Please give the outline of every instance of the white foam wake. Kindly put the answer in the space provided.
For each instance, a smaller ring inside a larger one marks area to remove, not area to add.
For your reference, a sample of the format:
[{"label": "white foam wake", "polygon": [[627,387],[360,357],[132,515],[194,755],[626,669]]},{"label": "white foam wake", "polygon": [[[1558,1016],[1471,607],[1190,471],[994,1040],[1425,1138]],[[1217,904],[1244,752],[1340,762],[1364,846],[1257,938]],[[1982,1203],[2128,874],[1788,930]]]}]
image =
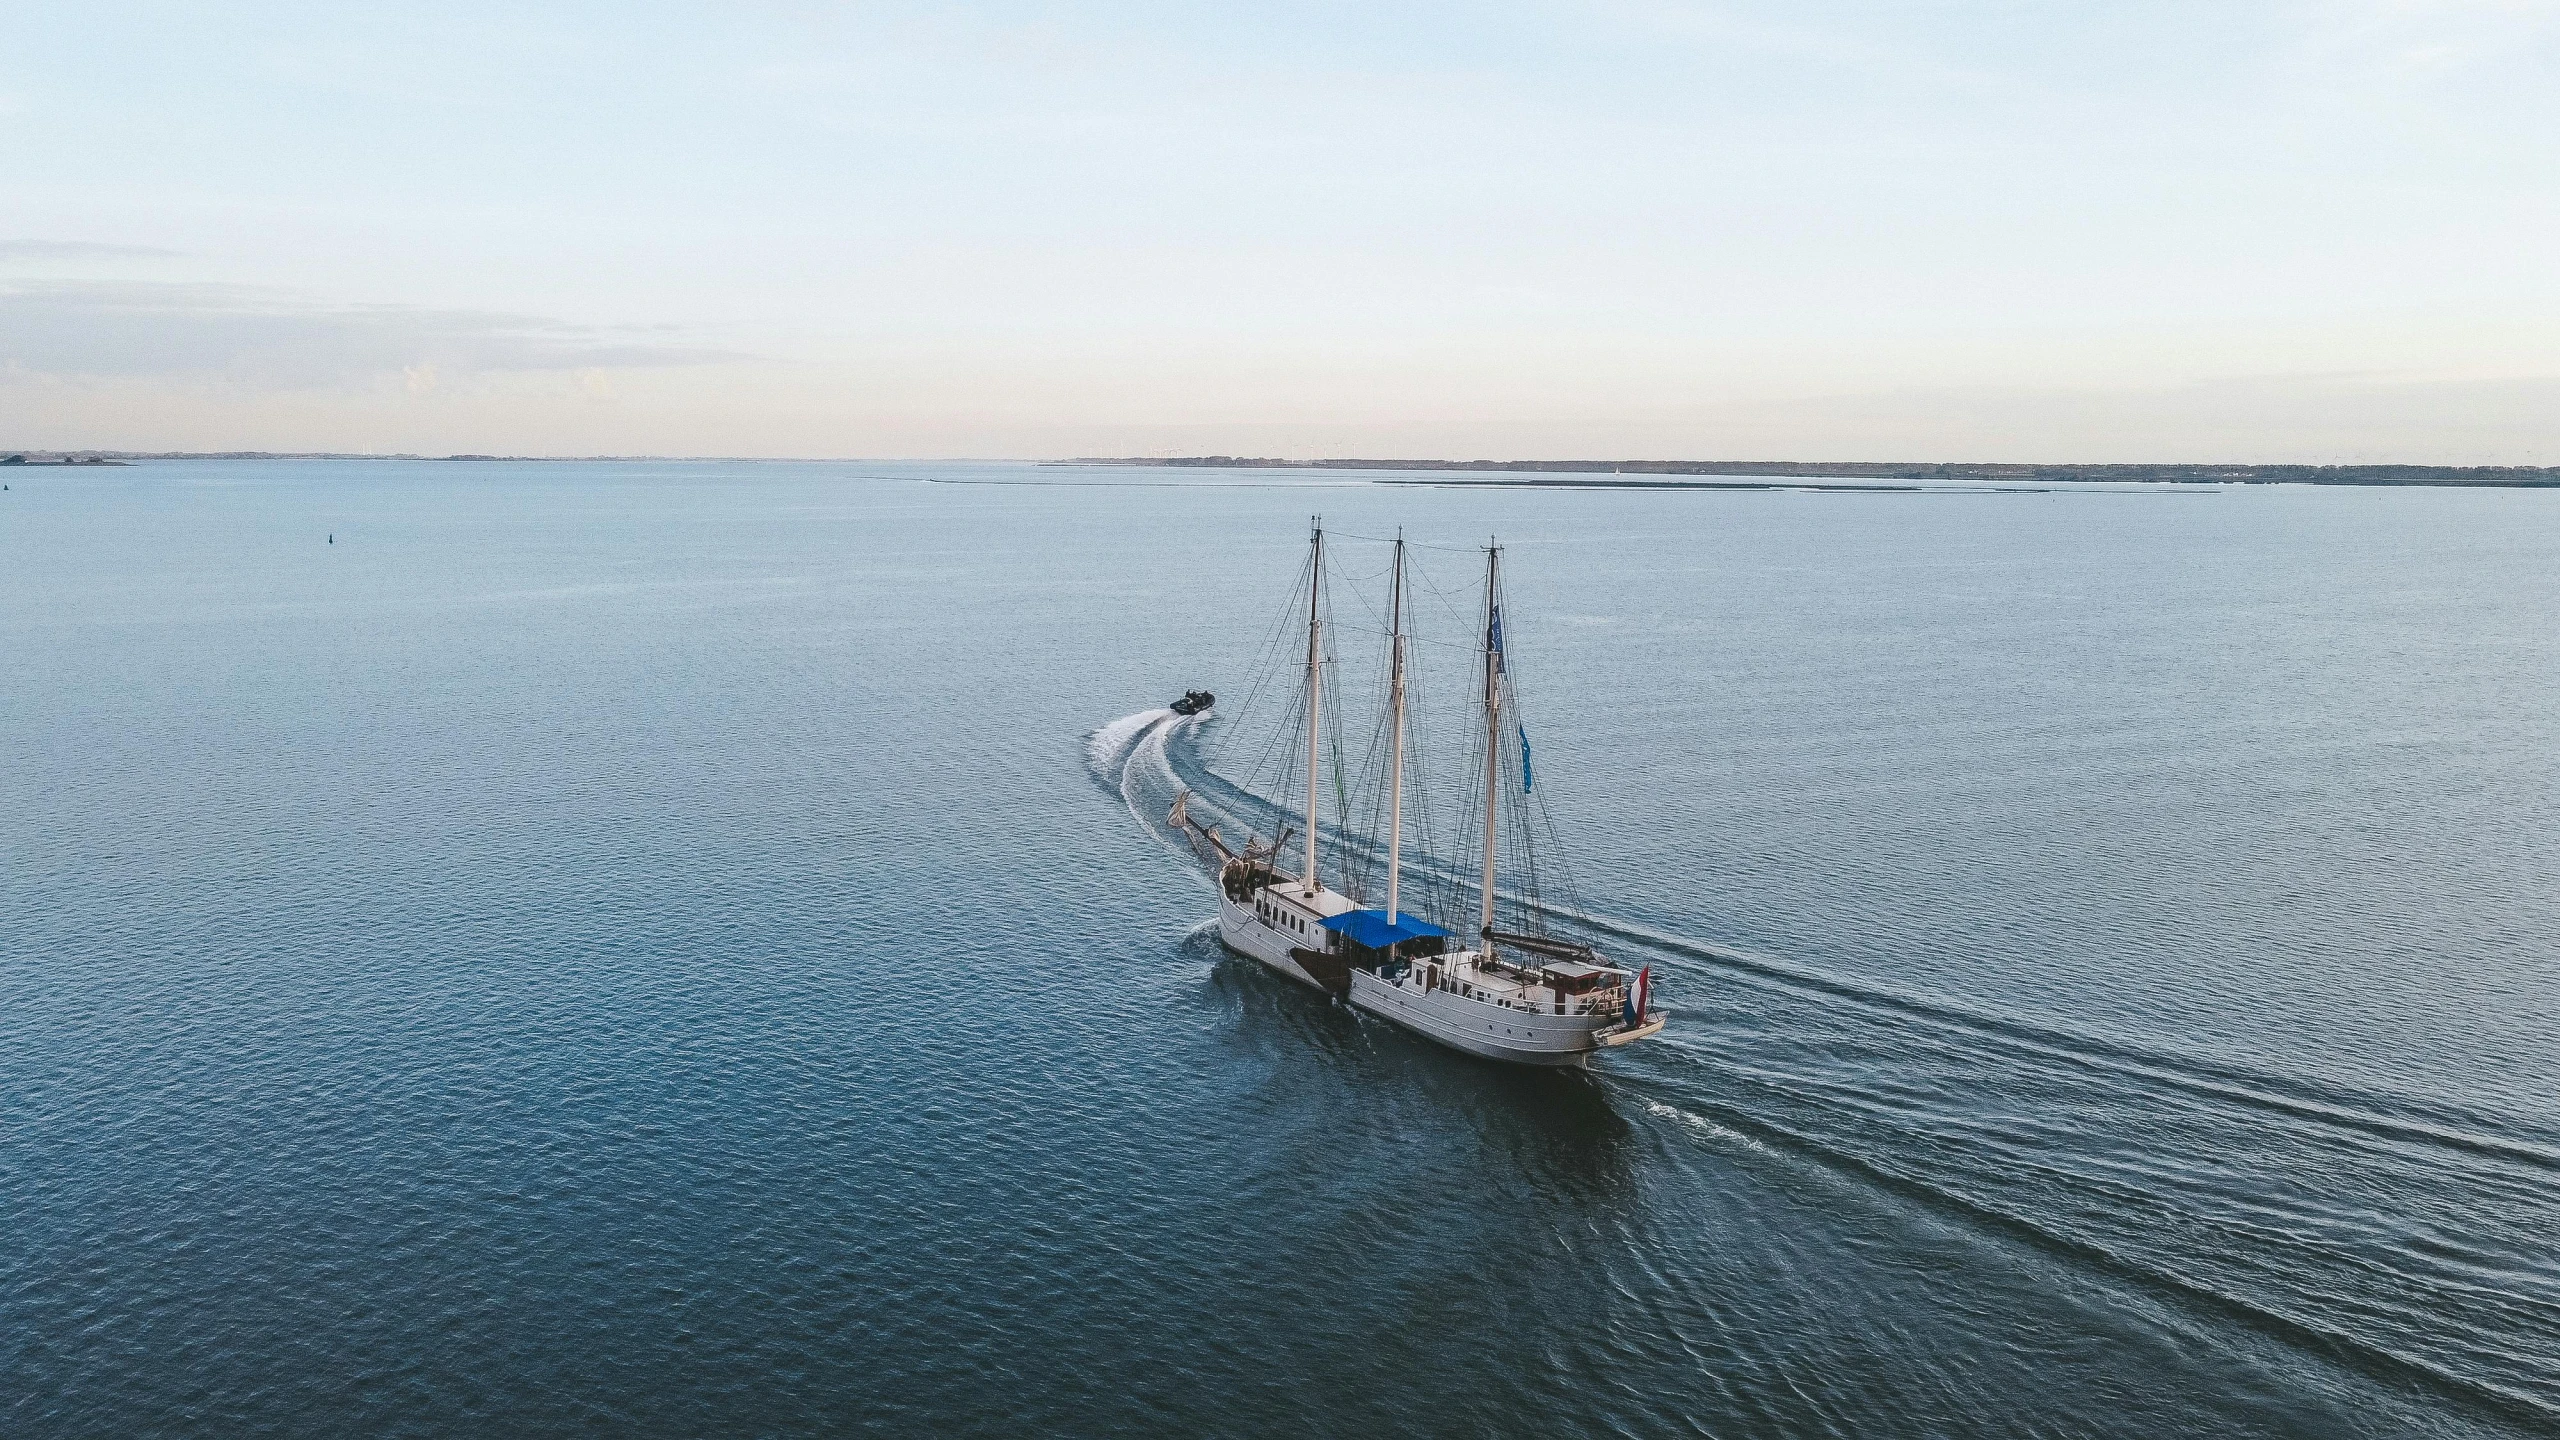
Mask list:
[{"label": "white foam wake", "polygon": [[1097,779],[1119,793],[1133,818],[1152,839],[1188,861],[1199,862],[1186,838],[1171,831],[1164,819],[1183,786],[1164,749],[1169,738],[1185,726],[1197,723],[1201,716],[1181,716],[1168,708],[1159,708],[1116,719],[1097,729],[1089,740],[1088,759]]},{"label": "white foam wake", "polygon": [[1117,789],[1130,750],[1140,735],[1157,722],[1174,714],[1169,708],[1159,707],[1115,719],[1097,728],[1088,738],[1088,764],[1097,778]]},{"label": "white foam wake", "polygon": [[1707,1117],[1660,1102],[1650,1100],[1645,1103],[1648,1113],[1711,1137],[1720,1142],[1735,1145],[1765,1154],[1776,1153],[1756,1139]]}]

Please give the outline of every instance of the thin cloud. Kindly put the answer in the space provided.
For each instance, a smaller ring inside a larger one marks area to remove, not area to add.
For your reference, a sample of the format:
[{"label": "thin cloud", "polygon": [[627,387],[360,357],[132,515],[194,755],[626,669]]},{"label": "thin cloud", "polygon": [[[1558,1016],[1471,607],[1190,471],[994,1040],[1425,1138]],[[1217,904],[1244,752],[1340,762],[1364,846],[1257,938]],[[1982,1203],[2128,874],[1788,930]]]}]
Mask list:
[{"label": "thin cloud", "polygon": [[0,260],[70,260],[148,258],[172,258],[183,252],[157,247],[126,245],[97,242],[26,239],[0,239]]},{"label": "thin cloud", "polygon": [[653,368],[715,364],[749,357],[722,350],[636,337],[628,329],[587,326],[521,314],[395,306],[330,304],[258,287],[205,283],[47,281],[0,284],[0,369],[69,378],[204,377],[282,388],[327,388],[421,375]]}]

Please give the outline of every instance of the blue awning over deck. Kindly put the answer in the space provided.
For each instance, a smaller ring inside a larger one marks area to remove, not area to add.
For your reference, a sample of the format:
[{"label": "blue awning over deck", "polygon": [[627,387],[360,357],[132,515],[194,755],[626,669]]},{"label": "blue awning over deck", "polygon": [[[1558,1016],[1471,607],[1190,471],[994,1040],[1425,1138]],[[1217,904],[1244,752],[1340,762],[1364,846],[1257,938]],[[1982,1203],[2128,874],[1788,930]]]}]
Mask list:
[{"label": "blue awning over deck", "polygon": [[1385,949],[1390,943],[1428,937],[1448,937],[1451,932],[1402,912],[1391,919],[1383,910],[1367,909],[1350,911],[1323,919],[1321,923],[1327,928],[1342,934],[1357,944],[1374,949]]}]

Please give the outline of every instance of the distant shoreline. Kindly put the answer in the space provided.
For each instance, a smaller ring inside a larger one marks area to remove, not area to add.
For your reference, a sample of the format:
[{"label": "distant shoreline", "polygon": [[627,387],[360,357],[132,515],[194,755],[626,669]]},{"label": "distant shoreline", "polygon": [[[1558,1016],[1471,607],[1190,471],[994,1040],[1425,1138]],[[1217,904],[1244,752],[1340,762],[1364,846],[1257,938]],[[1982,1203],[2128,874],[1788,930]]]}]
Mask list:
[{"label": "distant shoreline", "polygon": [[[644,455],[540,456],[473,454],[434,455],[405,453],[227,451],[217,452],[147,452],[116,450],[27,450],[20,452],[0,451],[0,465],[12,464],[5,456],[22,452],[24,465],[111,464],[164,460],[292,460],[572,463],[668,461],[716,461],[727,463],[774,460],[778,457],[679,456]],[[792,464],[798,457],[778,461]]]},{"label": "distant shoreline", "polygon": [[[2560,488],[2560,467],[2490,466],[2234,464],[2051,464],[1966,462],[1622,461],[1546,461],[1330,459],[1309,461],[1225,456],[1193,457],[1094,457],[1045,463],[1071,465],[1430,472],[1515,475],[1529,478],[1417,480],[1390,483],[1577,488],[1761,489],[1788,479],[1884,482],[1986,483],[2305,484],[2317,485]],[[1681,479],[1676,477],[1731,477],[1724,480]],[[1851,485],[1825,488],[1901,488]]]},{"label": "distant shoreline", "polygon": [[[1087,457],[1038,461],[981,461],[1032,464],[1044,468],[1118,466],[1153,468],[1371,472],[1406,472],[1415,478],[1382,478],[1375,483],[1480,487],[1725,490],[1816,489],[1893,491],[1971,483],[2004,486],[2104,483],[2144,485],[2269,485],[2482,488],[2560,488],[2560,466],[2518,466],[2111,463],[1461,460],[1341,458],[1310,460],[1213,455],[1180,457]],[[623,455],[562,456],[258,451],[184,452],[0,449],[0,469],[124,465],[142,461],[267,460],[553,463],[938,463],[948,458]]]}]

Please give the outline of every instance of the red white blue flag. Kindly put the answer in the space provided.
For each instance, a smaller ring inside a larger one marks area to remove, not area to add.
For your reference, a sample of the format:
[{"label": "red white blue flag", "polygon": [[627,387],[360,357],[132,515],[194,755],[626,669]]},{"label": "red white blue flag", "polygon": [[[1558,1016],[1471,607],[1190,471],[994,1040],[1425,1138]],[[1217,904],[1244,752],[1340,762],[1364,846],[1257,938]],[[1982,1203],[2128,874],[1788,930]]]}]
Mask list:
[{"label": "red white blue flag", "polygon": [[1649,1009],[1651,981],[1651,967],[1647,965],[1641,969],[1628,993],[1626,1004],[1626,1023],[1631,1026],[1640,1023]]}]

